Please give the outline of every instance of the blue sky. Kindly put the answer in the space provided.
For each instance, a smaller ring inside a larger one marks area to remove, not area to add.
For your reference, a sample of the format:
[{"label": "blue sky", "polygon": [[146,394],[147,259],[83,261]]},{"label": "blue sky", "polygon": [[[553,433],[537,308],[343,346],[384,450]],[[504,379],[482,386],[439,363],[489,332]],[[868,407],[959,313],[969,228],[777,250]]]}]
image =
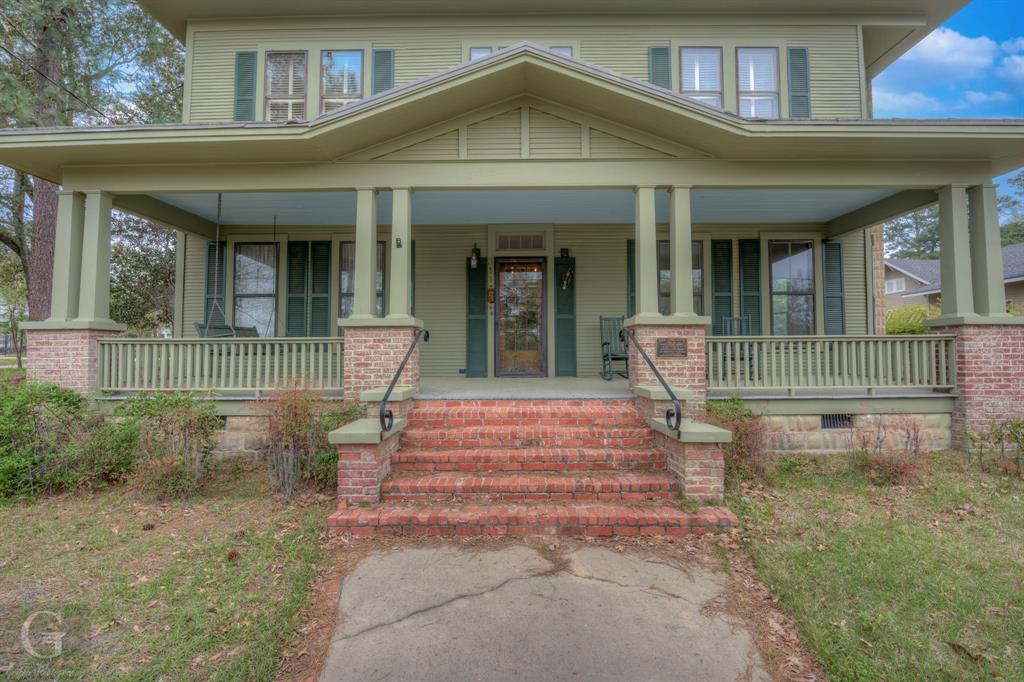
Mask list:
[{"label": "blue sky", "polygon": [[876,78],[873,83],[874,115],[878,118],[1024,118],[1024,0],[975,0]]}]

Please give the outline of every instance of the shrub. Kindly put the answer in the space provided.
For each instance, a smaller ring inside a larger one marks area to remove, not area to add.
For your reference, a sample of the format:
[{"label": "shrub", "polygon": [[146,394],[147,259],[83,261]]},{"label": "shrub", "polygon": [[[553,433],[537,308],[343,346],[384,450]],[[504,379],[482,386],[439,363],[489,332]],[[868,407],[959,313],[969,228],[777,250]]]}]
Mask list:
[{"label": "shrub", "polygon": [[911,304],[899,306],[886,310],[885,315],[885,332],[890,335],[911,334],[930,334],[930,329],[926,326],[925,321],[937,316],[938,311],[932,307],[922,304]]},{"label": "shrub", "polygon": [[160,499],[172,499],[189,497],[195,494],[201,486],[207,471],[209,456],[215,446],[215,433],[223,424],[216,414],[212,402],[200,400],[192,393],[134,395],[114,409],[114,416],[139,429],[140,436],[138,440],[139,462],[131,481],[140,489]]},{"label": "shrub", "polygon": [[33,480],[40,492],[51,492],[97,487],[122,483],[130,477],[137,462],[139,441],[141,430],[139,423],[105,419],[101,414],[91,413],[85,415],[75,424],[74,435],[63,449],[48,458],[33,470]]},{"label": "shrub", "polygon": [[334,488],[337,483],[337,452],[328,443],[328,432],[359,417],[360,406],[356,404],[342,404],[340,409],[323,400],[320,394],[301,384],[273,392],[254,404],[254,410],[265,417],[267,436],[263,451],[274,490],[291,498],[300,481],[319,489]]},{"label": "shrub", "polygon": [[880,416],[862,420],[854,429],[849,453],[851,465],[860,470],[876,485],[907,485],[920,481],[921,451],[921,420],[911,415],[903,415],[888,420]]},{"label": "shrub", "polygon": [[722,446],[725,457],[726,477],[750,478],[754,476],[764,478],[766,471],[767,428],[763,419],[749,410],[740,398],[736,397],[721,401],[708,401],[708,419],[710,423],[732,431],[733,436],[732,441]]},{"label": "shrub", "polygon": [[976,459],[980,469],[987,470],[994,465],[997,471],[1014,475],[1022,475],[1024,471],[1024,419],[1008,420],[993,420],[987,429],[967,432],[967,451],[969,463]]}]

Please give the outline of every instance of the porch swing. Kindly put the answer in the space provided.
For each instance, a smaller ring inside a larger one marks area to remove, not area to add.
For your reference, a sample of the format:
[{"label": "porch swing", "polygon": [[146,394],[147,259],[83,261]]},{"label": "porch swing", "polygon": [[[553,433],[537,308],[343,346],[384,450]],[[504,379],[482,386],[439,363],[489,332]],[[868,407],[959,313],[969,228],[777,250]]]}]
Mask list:
[{"label": "porch swing", "polygon": [[[227,320],[226,313],[222,304],[222,295],[219,290],[220,286],[221,248],[220,233],[222,214],[222,194],[218,192],[217,207],[217,214],[215,234],[215,249],[213,281],[214,288],[212,306],[206,313],[206,318],[204,322],[195,322],[195,328],[197,335],[201,338],[259,338],[257,327],[243,327],[230,324]],[[215,324],[211,322],[214,312],[219,312],[223,324]]]}]

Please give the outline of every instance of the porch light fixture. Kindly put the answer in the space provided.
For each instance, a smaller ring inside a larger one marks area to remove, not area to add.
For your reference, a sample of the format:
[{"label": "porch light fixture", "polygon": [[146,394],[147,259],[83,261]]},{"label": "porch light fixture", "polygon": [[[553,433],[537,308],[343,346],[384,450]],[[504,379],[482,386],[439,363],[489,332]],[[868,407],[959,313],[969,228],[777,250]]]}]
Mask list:
[{"label": "porch light fixture", "polygon": [[481,252],[477,244],[474,244],[471,251],[470,260],[470,268],[474,270],[478,268],[479,260]]}]

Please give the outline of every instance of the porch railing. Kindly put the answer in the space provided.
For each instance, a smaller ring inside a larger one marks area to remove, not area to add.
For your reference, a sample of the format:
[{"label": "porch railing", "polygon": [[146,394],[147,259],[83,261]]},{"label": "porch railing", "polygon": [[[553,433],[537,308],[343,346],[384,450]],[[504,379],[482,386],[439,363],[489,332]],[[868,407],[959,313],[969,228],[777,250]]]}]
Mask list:
[{"label": "porch railing", "polygon": [[341,390],[343,386],[343,360],[344,340],[339,338],[237,338],[231,339],[106,339],[99,341],[98,374],[98,388],[105,391],[195,390],[256,392],[274,389],[300,378],[312,388],[320,390]]},{"label": "porch railing", "polygon": [[708,389],[776,389],[793,393],[798,390],[828,388],[864,390],[870,393],[877,389],[951,389],[955,387],[956,368],[953,336],[923,335],[919,336],[776,336],[719,337],[706,339]]}]

